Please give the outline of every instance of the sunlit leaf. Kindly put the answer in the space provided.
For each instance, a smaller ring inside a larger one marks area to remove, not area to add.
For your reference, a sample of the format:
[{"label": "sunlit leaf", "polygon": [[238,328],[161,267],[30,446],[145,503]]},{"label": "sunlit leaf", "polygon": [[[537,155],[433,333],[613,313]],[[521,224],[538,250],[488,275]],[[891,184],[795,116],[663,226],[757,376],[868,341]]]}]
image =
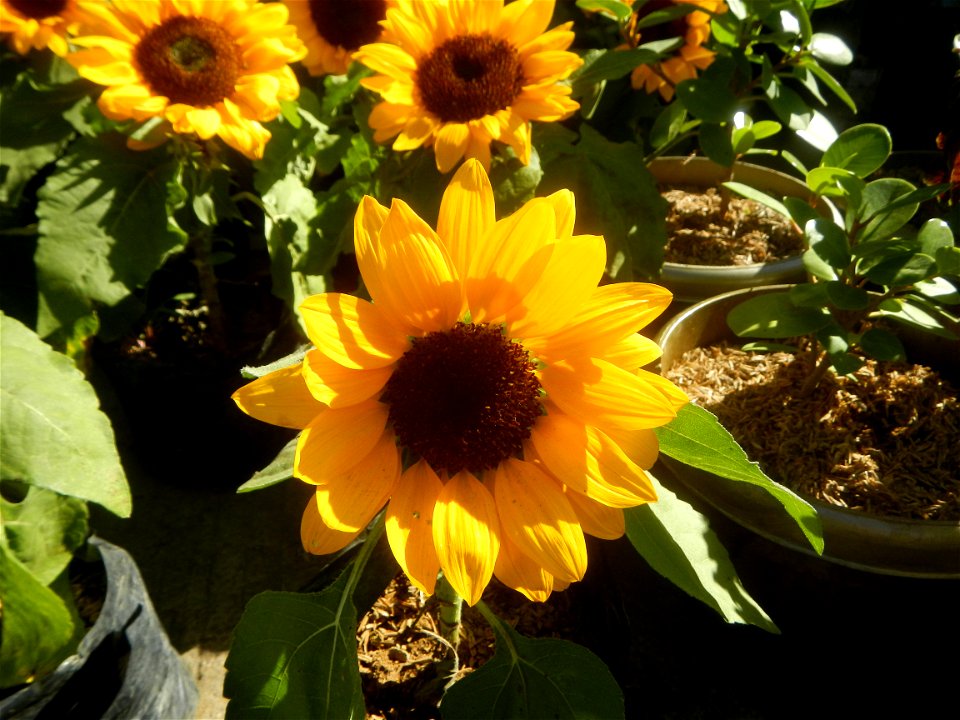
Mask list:
[{"label": "sunlit leaf", "polygon": [[238,493],[250,492],[274,485],[292,478],[294,461],[298,439],[294,438],[285,445],[274,459],[265,467],[257,472],[237,489]]},{"label": "sunlit leaf", "polygon": [[829,33],[818,32],[812,34],[809,45],[812,55],[819,60],[841,66],[850,64],[853,59],[853,53],[842,39]]},{"label": "sunlit leaf", "polygon": [[62,494],[94,502],[124,518],[131,514],[131,496],[115,445],[113,431],[107,416],[100,411],[98,399],[92,387],[68,357],[54,351],[21,323],[0,313],[0,479],[18,480]]},{"label": "sunlit leaf", "polygon": [[819,309],[810,307],[798,307],[793,304],[787,292],[771,292],[746,299],[731,310],[727,317],[728,326],[740,337],[788,338],[813,332],[825,326],[830,320],[829,314]]},{"label": "sunlit leaf", "polygon": [[861,178],[866,177],[880,168],[889,156],[892,148],[892,140],[888,131],[881,125],[867,123],[852,127],[842,132],[824,154],[820,162],[821,167],[833,167],[845,169]]}]

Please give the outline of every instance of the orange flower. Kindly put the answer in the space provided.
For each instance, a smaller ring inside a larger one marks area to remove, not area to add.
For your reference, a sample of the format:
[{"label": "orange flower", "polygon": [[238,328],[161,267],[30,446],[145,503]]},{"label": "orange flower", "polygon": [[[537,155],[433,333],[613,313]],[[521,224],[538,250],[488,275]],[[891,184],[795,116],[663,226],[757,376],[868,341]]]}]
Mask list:
[{"label": "orange flower", "polygon": [[551,592],[583,577],[587,563],[584,533],[612,539],[624,533],[623,509],[656,499],[646,470],[657,460],[658,442],[653,429],[672,420],[688,399],[675,385],[641,367],[660,356],[656,343],[636,333],[670,304],[670,292],[645,282],[598,286],[607,260],[603,237],[574,235],[575,202],[569,190],[532,200],[512,215],[496,222],[492,187],[480,162],[470,159],[459,168],[443,196],[436,232],[399,199],[388,210],[369,196],[362,199],[354,224],[357,261],[373,302],[334,292],[313,296],[300,306],[314,347],[300,364],[274,371],[239,389],[232,397],[244,412],[269,423],[302,429],[294,462],[294,476],[317,487],[300,524],[304,548],[315,554],[334,553],[356,537],[385,504],[387,540],[402,569],[419,589],[432,594],[439,569],[468,604],[475,604],[493,575],[533,600],[544,601]]},{"label": "orange flower", "polygon": [[277,3],[261,4],[253,0],[113,0],[109,6],[101,2],[80,2],[81,8],[93,18],[72,42],[83,49],[66,57],[82,77],[107,86],[97,102],[100,109],[109,119],[143,121],[157,117],[164,119],[175,133],[194,134],[203,140],[216,136],[251,159],[261,158],[271,134],[260,124],[278,117],[281,100],[296,99],[300,87],[288,64],[303,57],[306,50],[287,21],[287,7]]},{"label": "orange flower", "polygon": [[[710,36],[711,13],[719,14],[728,11],[723,0],[648,0],[631,19],[628,30],[628,35],[631,46],[670,37],[683,37],[684,43],[677,55],[654,65],[641,65],[635,68],[631,76],[631,84],[636,89],[645,89],[647,93],[659,92],[662,98],[668,102],[673,99],[675,86],[681,81],[696,78],[697,71],[707,68],[713,61],[716,53],[702,46]],[[694,11],[674,21],[637,30],[635,26],[638,20],[655,11],[665,8],[671,3],[698,6],[709,12]],[[631,5],[630,0],[621,0]]]},{"label": "orange flower", "polygon": [[68,49],[67,38],[80,19],[76,0],[0,0],[0,34],[10,34],[9,41],[16,52],[24,56],[32,49],[40,50],[47,48],[59,56],[66,56]]}]

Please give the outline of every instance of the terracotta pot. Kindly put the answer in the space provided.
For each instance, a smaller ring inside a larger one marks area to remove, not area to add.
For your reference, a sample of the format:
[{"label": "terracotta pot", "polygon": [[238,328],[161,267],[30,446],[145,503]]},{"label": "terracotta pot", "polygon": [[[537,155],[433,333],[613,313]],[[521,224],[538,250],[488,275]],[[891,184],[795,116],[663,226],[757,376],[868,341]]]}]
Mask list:
[{"label": "terracotta pot", "polygon": [[[800,255],[776,261],[746,265],[712,266],[665,262],[662,268],[659,282],[672,291],[677,302],[681,304],[691,304],[706,298],[736,289],[802,281],[807,278]],[[702,157],[661,157],[652,161],[647,167],[660,184],[682,184],[708,188],[729,180],[745,183],[780,199],[785,196],[807,198],[813,195],[802,181],[778,171],[746,163],[735,163],[732,179],[729,169]],[[816,207],[825,217],[832,217],[841,225],[842,220],[834,206],[825,199],[819,199]]]},{"label": "terracotta pot", "polygon": [[[960,578],[960,522],[917,520],[879,517],[830,505],[811,498],[806,498],[816,509],[822,521],[825,544],[823,558],[853,568],[894,575],[939,578]],[[814,553],[796,525],[772,496],[752,485],[726,480],[661,456],[663,463],[673,476],[708,503],[741,525],[773,541],[809,554]],[[664,326],[657,339],[662,348],[661,371],[671,368],[686,350],[723,341],[742,342],[728,327],[725,317],[732,308],[753,294],[783,290],[789,286],[773,286],[729,292],[698,303],[681,312]],[[928,334],[901,333],[901,337],[914,361],[934,366],[950,367],[946,359],[956,355],[956,343]]]}]

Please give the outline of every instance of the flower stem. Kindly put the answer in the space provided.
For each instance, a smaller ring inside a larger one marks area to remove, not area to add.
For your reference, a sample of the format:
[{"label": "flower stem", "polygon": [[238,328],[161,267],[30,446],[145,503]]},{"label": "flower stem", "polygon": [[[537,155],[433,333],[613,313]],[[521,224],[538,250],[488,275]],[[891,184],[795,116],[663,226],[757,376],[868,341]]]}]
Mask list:
[{"label": "flower stem", "polygon": [[192,253],[192,261],[196,269],[202,305],[206,306],[210,342],[214,349],[223,352],[226,348],[226,335],[223,311],[218,288],[217,280],[212,263],[212,242],[211,233],[209,228],[205,228],[191,236],[189,243],[189,247]]},{"label": "flower stem", "polygon": [[459,643],[462,612],[462,599],[449,583],[445,576],[441,573],[438,578],[435,593],[439,607],[439,628],[441,636],[450,644],[452,650],[438,666],[438,673],[440,677],[453,679],[459,670],[459,657],[456,651]]}]

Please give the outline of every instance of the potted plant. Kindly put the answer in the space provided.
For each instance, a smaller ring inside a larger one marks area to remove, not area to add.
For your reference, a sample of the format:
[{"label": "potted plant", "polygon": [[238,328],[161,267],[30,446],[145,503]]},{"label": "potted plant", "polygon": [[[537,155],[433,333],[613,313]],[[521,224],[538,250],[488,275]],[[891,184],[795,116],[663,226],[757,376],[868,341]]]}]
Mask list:
[{"label": "potted plant", "polygon": [[[772,476],[812,500],[824,522],[825,557],[853,566],[897,574],[960,577],[960,523],[957,518],[956,443],[950,439],[949,424],[960,412],[948,361],[957,345],[957,320],[944,307],[960,302],[955,280],[960,274],[960,252],[948,223],[932,218],[917,228],[909,223],[920,203],[945,191],[943,186],[918,189],[899,177],[866,181],[890,155],[890,136],[881,125],[861,125],[844,132],[827,150],[819,166],[807,173],[807,185],[815,192],[835,198],[844,209],[843,225],[810,213],[805,203],[786,203],[810,245],[802,260],[812,279],[800,284],[730,293],[697,304],[666,325],[659,338],[664,349],[660,370],[696,396],[698,391],[680,377],[681,354],[690,349],[740,337],[764,339],[743,349],[765,353],[790,351],[793,356],[727,354],[724,350],[711,351],[717,360],[703,373],[726,378],[731,370],[740,374],[736,390],[721,380],[705,402]],[[774,539],[800,547],[795,536],[728,484],[712,483],[707,475],[687,476],[690,486],[736,520]],[[905,393],[908,387],[945,392],[924,406],[919,395]],[[908,358],[942,368],[943,378],[903,363]],[[931,444],[913,450],[903,441],[923,422],[924,428],[914,436]],[[747,403],[752,422],[734,420],[736,400]],[[840,438],[834,446],[811,432],[823,428]],[[769,367],[769,377],[749,377],[761,366]],[[943,499],[916,500],[933,492],[938,486]],[[824,484],[809,467],[823,465]],[[905,506],[897,510],[893,502],[902,491]],[[932,473],[926,481],[917,477],[923,466]],[[845,432],[853,422],[861,423],[857,431]],[[944,455],[931,460],[932,447]],[[936,440],[942,421],[946,435]],[[855,446],[861,438],[876,442]],[[899,459],[887,459],[896,449]],[[897,462],[909,470],[896,471]]]},{"label": "potted plant", "polygon": [[131,497],[106,416],[99,409],[93,389],[68,357],[51,349],[24,325],[0,312],[0,338],[2,342],[2,476],[0,494],[0,608],[3,632],[0,646],[0,710],[5,718],[23,718],[74,712],[91,717],[185,717],[191,713],[198,697],[195,685],[166,636],[132,557],[120,548],[89,534],[87,502],[94,502],[123,518],[131,514]]}]

